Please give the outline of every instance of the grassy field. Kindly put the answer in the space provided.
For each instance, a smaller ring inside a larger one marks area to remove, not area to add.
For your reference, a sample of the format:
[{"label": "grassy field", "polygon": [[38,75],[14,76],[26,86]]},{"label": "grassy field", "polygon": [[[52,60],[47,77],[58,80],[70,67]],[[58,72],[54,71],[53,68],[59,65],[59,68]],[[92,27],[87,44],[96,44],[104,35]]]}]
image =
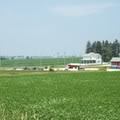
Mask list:
[{"label": "grassy field", "polygon": [[48,58],[34,59],[28,59],[14,60],[4,60],[0,61],[1,65],[0,63],[0,66],[5,67],[12,67],[27,66],[47,66],[51,65],[54,66],[63,65],[73,62],[77,63],[75,62],[79,63],[80,61],[80,57],[68,57],[66,58]]},{"label": "grassy field", "polygon": [[0,74],[0,120],[119,120],[120,118],[120,72],[92,72],[64,73],[49,73],[27,72],[7,72],[1,71]]}]

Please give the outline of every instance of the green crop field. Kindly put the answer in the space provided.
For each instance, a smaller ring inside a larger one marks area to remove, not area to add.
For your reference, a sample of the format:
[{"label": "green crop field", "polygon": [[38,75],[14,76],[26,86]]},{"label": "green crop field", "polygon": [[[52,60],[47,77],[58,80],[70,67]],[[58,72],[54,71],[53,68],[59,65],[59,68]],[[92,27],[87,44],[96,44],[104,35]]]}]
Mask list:
[{"label": "green crop field", "polygon": [[34,59],[25,59],[11,60],[0,60],[0,66],[3,67],[13,67],[28,66],[47,66],[52,65],[53,66],[64,65],[72,62],[77,63],[75,62],[79,63],[80,61],[80,57],[69,57],[65,58],[48,58]]},{"label": "green crop field", "polygon": [[28,72],[15,72],[13,71],[9,72],[1,71],[0,74],[0,120],[119,120],[120,118],[120,72],[83,72],[73,73],[69,72],[59,73],[50,73]]}]

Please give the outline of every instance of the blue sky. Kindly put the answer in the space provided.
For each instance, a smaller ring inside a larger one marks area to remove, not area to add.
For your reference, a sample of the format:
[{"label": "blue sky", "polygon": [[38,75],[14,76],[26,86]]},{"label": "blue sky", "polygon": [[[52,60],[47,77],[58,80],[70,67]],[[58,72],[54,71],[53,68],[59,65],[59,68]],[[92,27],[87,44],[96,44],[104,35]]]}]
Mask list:
[{"label": "blue sky", "polygon": [[85,51],[85,45],[88,40],[92,41],[99,40],[105,40],[107,39],[112,41],[116,38],[120,39],[120,14],[119,16],[120,8],[120,0],[98,0],[100,1],[92,0],[4,0],[0,0],[0,55],[33,55],[37,56],[57,55],[58,52],[62,56],[65,52],[67,56],[68,55],[82,55]]}]

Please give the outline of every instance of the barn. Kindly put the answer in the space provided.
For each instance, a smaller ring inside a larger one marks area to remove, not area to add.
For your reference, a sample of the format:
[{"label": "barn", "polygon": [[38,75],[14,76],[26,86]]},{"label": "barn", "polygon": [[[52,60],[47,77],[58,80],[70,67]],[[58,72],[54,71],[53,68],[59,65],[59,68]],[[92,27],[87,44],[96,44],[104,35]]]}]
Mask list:
[{"label": "barn", "polygon": [[116,69],[120,69],[120,57],[113,57],[111,60],[111,67]]}]

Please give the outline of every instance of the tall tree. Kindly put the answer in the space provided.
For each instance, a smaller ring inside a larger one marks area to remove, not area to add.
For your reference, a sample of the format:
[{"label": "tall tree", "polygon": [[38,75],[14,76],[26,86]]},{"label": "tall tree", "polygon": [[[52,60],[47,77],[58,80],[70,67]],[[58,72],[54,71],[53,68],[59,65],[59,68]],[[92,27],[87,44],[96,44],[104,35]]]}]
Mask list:
[{"label": "tall tree", "polygon": [[96,50],[96,42],[97,41],[93,42],[92,47],[92,51],[90,52],[96,52],[94,53],[98,52]]},{"label": "tall tree", "polygon": [[91,49],[92,45],[91,47],[91,43],[92,42],[88,41],[86,47],[86,53],[90,53],[92,48]]},{"label": "tall tree", "polygon": [[120,44],[117,39],[113,42],[112,47],[112,56],[117,57],[119,56],[120,52]]},{"label": "tall tree", "polygon": [[102,53],[102,46],[100,41],[97,41],[96,44],[96,52],[100,54]]}]

